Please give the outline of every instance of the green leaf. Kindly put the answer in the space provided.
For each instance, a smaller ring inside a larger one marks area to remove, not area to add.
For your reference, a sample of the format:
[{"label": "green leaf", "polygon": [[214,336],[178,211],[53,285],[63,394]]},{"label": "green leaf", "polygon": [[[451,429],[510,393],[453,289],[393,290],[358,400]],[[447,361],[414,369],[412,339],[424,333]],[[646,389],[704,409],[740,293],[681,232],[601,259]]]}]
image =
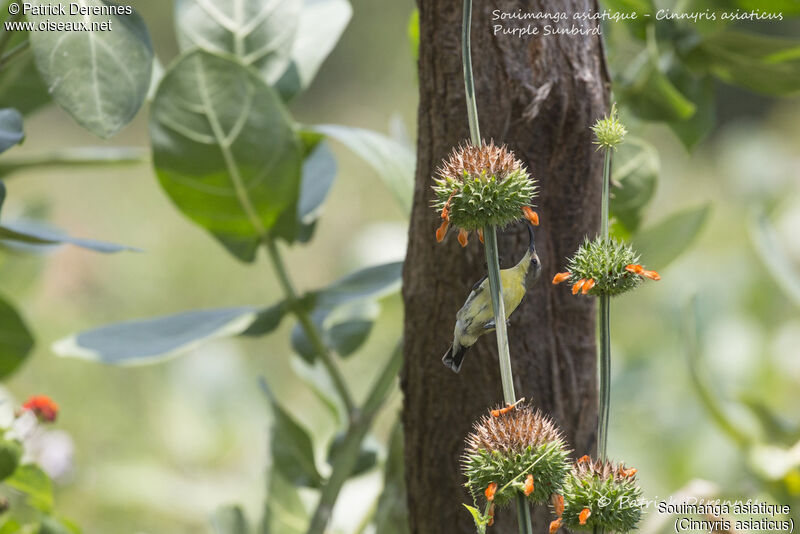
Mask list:
[{"label": "green leaf", "polygon": [[26,464],[19,466],[13,475],[5,480],[4,484],[21,492],[25,495],[29,504],[35,508],[45,513],[49,513],[53,507],[53,486],[51,481],[44,471],[34,464]]},{"label": "green leaf", "polygon": [[256,0],[180,0],[176,4],[176,32],[181,50],[185,51],[197,48],[213,53],[234,55],[242,64],[256,69],[268,84],[272,85],[289,66],[291,51],[299,21],[302,0],[287,0],[276,2]]},{"label": "green leaf", "polygon": [[395,425],[390,437],[389,448],[384,469],[384,477],[383,489],[378,500],[374,521],[376,532],[383,534],[407,534],[411,531],[409,526],[404,473],[403,438],[402,426],[398,420]]},{"label": "green leaf", "polygon": [[212,516],[211,521],[215,534],[249,534],[250,530],[243,510],[238,506],[229,506],[218,509]]},{"label": "green leaf", "polygon": [[314,132],[301,132],[301,138],[303,142],[306,155],[303,163],[300,187],[293,206],[289,206],[280,216],[271,233],[290,244],[296,241],[303,243],[307,242],[311,239],[317,220],[322,214],[324,203],[336,177],[337,169],[336,161],[327,143],[323,142],[324,137]]},{"label": "green leaf", "polygon": [[[260,310],[250,307],[238,307],[190,311],[162,317],[118,323],[83,332],[60,340],[53,344],[52,349],[57,355],[76,357],[108,364],[123,365],[132,365],[156,362],[171,356],[182,354],[212,340],[239,335],[246,332],[258,321],[260,312],[269,314],[272,309]],[[282,313],[278,317],[272,317],[279,322]],[[260,328],[265,332],[263,323]]]},{"label": "green leaf", "polygon": [[711,205],[707,203],[700,206],[687,209],[674,213],[658,223],[638,233],[634,238],[634,246],[641,255],[641,262],[650,269],[661,270],[687,250],[700,232],[710,213]]},{"label": "green leaf", "polygon": [[[378,315],[379,309],[375,301],[397,292],[400,288],[402,273],[402,261],[365,268],[347,276],[320,290],[311,293],[305,297],[312,305],[311,318],[315,325],[322,330],[325,343],[344,356],[350,355],[358,349],[367,338],[371,330],[372,324]],[[291,332],[291,343],[294,350],[308,362],[313,362],[317,355],[312,344],[301,327],[297,324]]]},{"label": "green leaf", "polygon": [[639,139],[628,139],[614,155],[614,168],[612,178],[610,209],[612,215],[616,220],[629,233],[635,232],[639,227],[643,215],[643,211],[652,198],[655,192],[659,171],[659,160],[657,151],[651,144]]},{"label": "green leaf", "polygon": [[677,87],[691,100],[696,109],[695,113],[686,120],[669,122],[668,125],[683,144],[687,150],[692,150],[696,145],[710,134],[713,129],[716,120],[715,105],[715,97],[712,79],[708,76],[698,77],[680,69],[681,73],[673,76]]},{"label": "green leaf", "polygon": [[751,218],[750,231],[750,237],[759,258],[776,283],[795,304],[800,307],[800,268],[791,261],[784,247],[780,242],[776,231],[764,212],[754,214]]},{"label": "green leaf", "polygon": [[[356,352],[368,338],[373,325],[379,314],[380,306],[373,300],[357,300],[343,305],[331,311],[323,308],[317,309],[312,315],[312,319],[321,329],[326,346],[330,347],[342,357],[346,357]],[[317,356],[313,346],[300,325],[295,325],[291,334],[291,341],[293,349],[308,362],[312,362]]]},{"label": "green leaf", "polygon": [[29,170],[39,170],[45,168],[62,168],[92,166],[100,166],[107,167],[111,165],[139,163],[147,161],[149,153],[145,150],[137,147],[73,147],[28,156],[12,157],[5,157],[0,162],[0,177],[8,175],[15,172]]},{"label": "green leaf", "polygon": [[276,87],[285,100],[289,100],[304,90],[311,84],[321,65],[334,48],[352,17],[352,8],[347,0],[305,0],[300,16],[298,26],[289,56],[290,61],[286,69],[277,82]]},{"label": "green leaf", "polygon": [[80,534],[80,530],[74,525],[66,521],[57,519],[53,517],[44,517],[41,522],[41,524],[37,534]]},{"label": "green leaf", "polygon": [[397,292],[400,288],[402,275],[403,262],[394,262],[380,265],[368,267],[355,272],[335,282],[323,289],[315,292],[317,308],[331,309],[349,302],[365,299],[371,299],[376,300]]},{"label": "green leaf", "polygon": [[[88,24],[92,31],[56,30],[30,32],[30,40],[37,67],[55,102],[66,111],[82,126],[102,138],[109,138],[132,120],[143,103],[147,93],[152,69],[153,51],[148,31],[142,19],[135,13],[119,15],[71,15],[67,9],[68,15],[28,15],[28,20],[36,24],[48,23],[74,25]],[[102,0],[81,0],[75,3],[86,9],[106,7],[108,3]],[[42,0],[34,0],[33,5],[46,6],[50,3]],[[107,29],[100,28],[104,24],[109,24]]]},{"label": "green leaf", "polygon": [[2,207],[6,197],[7,191],[3,181],[1,179],[0,181],[0,212],[2,209]]},{"label": "green leaf", "polygon": [[488,520],[477,508],[466,504],[463,505],[471,515],[478,533],[479,534],[485,534]]},{"label": "green leaf", "polygon": [[261,310],[257,313],[256,318],[253,322],[241,335],[253,337],[265,335],[275,330],[280,324],[287,311],[286,303],[282,301],[267,308]]},{"label": "green leaf", "polygon": [[706,37],[693,49],[687,55],[687,61],[697,69],[706,69],[722,81],[768,95],[782,96],[794,94],[800,91],[800,40],[768,36],[731,30],[726,30]]},{"label": "green leaf", "polygon": [[301,147],[286,110],[277,95],[250,70],[229,59],[198,51],[183,55],[166,73],[154,100],[150,125],[154,163],[160,183],[175,204],[185,215],[210,232],[241,261],[253,261],[258,244],[277,221],[280,213],[293,203],[300,185]]},{"label": "green leaf", "polygon": [[15,472],[18,467],[19,463],[24,451],[21,442],[13,439],[6,439],[0,435],[0,481],[4,480]]},{"label": "green leaf", "polygon": [[[367,442],[364,442],[360,451],[353,470],[350,475],[350,478],[354,478],[369,471],[377,465],[378,452],[374,446],[370,446]],[[345,436],[345,432],[339,432],[331,442],[328,452],[327,461],[333,465],[337,454],[339,454],[341,447],[344,442]]]},{"label": "green leaf", "polygon": [[266,504],[262,527],[262,534],[305,534],[309,518],[295,487],[283,477],[278,469],[273,465],[269,480]]},{"label": "green leaf", "polygon": [[[652,0],[602,0],[601,5],[613,12],[620,12],[627,13],[634,12],[638,15],[636,19],[632,20],[625,20],[622,24],[637,38],[643,40],[646,38],[646,26],[654,17],[656,11],[654,6]],[[618,23],[611,22],[610,26],[616,26]]]},{"label": "green leaf", "polygon": [[333,138],[345,145],[368,164],[377,172],[379,177],[393,194],[404,214],[410,214],[414,183],[414,175],[416,163],[413,151],[400,143],[383,135],[368,130],[337,125],[314,126],[314,130]]},{"label": "green leaf", "polygon": [[341,423],[345,421],[346,415],[346,409],[339,396],[335,386],[330,376],[324,366],[321,362],[315,362],[311,364],[301,357],[293,356],[290,361],[291,366],[296,375],[307,385],[314,394],[330,412],[336,422]]},{"label": "green leaf", "polygon": [[43,245],[47,246],[69,244],[85,249],[107,254],[125,251],[141,252],[140,249],[103,241],[72,237],[41,222],[35,221],[15,221],[3,223],[0,227],[0,243],[11,244],[17,243],[29,245]]},{"label": "green leaf", "polygon": [[312,441],[310,436],[280,404],[270,390],[263,376],[260,381],[261,386],[271,405],[273,416],[273,424],[271,429],[270,450],[273,461],[273,469],[277,471],[289,482],[295,485],[319,488],[323,480],[317,469],[315,461]]},{"label": "green leaf", "polygon": [[22,115],[16,109],[10,108],[0,109],[0,153],[4,152],[13,146],[22,142],[24,138]]},{"label": "green leaf", "polygon": [[652,60],[643,64],[632,82],[623,85],[617,88],[623,101],[635,114],[644,119],[655,121],[683,121],[689,119],[696,111],[695,105],[673,85],[669,79]]},{"label": "green leaf", "polygon": [[[0,78],[0,102],[7,103],[13,103],[15,109],[24,115],[29,115],[51,101],[50,95],[40,77],[34,61],[33,54],[29,53],[24,53],[7,64],[3,66]],[[15,30],[7,44],[6,50],[10,50],[17,46],[22,45],[29,37],[29,32],[21,30]],[[4,22],[9,18],[8,5],[12,0],[0,0],[0,22]]]},{"label": "green leaf", "polygon": [[33,347],[34,340],[25,323],[15,309],[0,296],[0,379],[4,379],[16,370],[26,359]]}]

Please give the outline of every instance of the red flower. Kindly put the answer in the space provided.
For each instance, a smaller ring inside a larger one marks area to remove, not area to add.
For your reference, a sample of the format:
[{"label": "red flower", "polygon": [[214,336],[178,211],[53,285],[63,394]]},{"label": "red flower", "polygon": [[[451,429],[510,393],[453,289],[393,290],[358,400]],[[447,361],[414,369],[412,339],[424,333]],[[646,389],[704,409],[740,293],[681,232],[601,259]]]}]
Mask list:
[{"label": "red flower", "polygon": [[55,421],[58,415],[59,407],[51,398],[45,395],[37,395],[29,398],[22,406],[22,410],[30,410],[38,417],[40,421],[49,422]]}]

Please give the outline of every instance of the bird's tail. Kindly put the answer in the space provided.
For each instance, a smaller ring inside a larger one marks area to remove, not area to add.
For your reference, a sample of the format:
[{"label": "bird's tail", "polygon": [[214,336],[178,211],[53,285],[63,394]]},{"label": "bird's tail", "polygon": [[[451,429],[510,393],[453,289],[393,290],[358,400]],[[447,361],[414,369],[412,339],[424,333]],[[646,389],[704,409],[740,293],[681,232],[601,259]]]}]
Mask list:
[{"label": "bird's tail", "polygon": [[470,347],[458,346],[457,348],[454,344],[445,354],[442,359],[443,364],[457,374],[461,368],[465,354]]}]

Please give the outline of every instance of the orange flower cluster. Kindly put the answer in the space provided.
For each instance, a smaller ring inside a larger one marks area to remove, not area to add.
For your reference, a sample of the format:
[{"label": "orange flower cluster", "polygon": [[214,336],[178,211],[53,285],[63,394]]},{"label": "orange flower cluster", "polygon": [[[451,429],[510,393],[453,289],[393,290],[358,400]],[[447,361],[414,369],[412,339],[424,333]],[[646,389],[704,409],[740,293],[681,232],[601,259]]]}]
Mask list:
[{"label": "orange flower cluster", "polygon": [[31,396],[22,406],[22,409],[32,411],[40,421],[49,422],[55,421],[58,415],[59,407],[51,398],[45,395]]}]

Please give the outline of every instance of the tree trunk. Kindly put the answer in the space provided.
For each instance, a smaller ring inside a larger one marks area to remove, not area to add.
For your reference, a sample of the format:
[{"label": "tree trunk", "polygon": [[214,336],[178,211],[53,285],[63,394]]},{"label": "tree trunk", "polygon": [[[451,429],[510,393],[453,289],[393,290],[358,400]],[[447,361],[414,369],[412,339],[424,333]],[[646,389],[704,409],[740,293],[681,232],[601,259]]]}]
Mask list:
[{"label": "tree trunk", "polygon": [[[509,331],[516,391],[553,416],[563,430],[576,457],[593,451],[596,433],[596,397],[595,299],[573,296],[565,286],[552,286],[550,281],[586,236],[594,236],[599,227],[602,156],[594,147],[589,126],[607,110],[607,77],[600,38],[596,35],[530,36],[493,35],[494,23],[509,28],[531,25],[544,33],[544,26],[593,28],[596,23],[570,20],[572,13],[597,10],[595,2],[588,0],[561,2],[496,0],[492,2],[476,0],[472,34],[473,58],[482,137],[507,144],[526,165],[539,182],[537,248],[544,267],[542,278],[512,316]],[[404,395],[405,462],[412,533],[475,533],[473,522],[461,503],[471,503],[459,465],[465,437],[477,417],[502,401],[495,335],[484,336],[467,355],[461,374],[454,374],[439,361],[451,342],[455,316],[474,283],[486,272],[483,249],[474,236],[465,250],[460,247],[452,232],[444,243],[437,244],[433,235],[440,221],[432,209],[431,175],[452,147],[469,139],[460,53],[461,1],[419,0],[420,19],[418,146],[416,182],[403,287],[405,307],[405,364],[402,380]],[[528,237],[521,225],[500,233],[499,242],[504,268],[514,264],[524,252]],[[569,18],[554,24],[549,21],[494,21],[492,11],[514,12],[523,11],[566,12]],[[498,512],[495,533],[515,532],[514,508]],[[541,533],[550,518],[539,509],[534,528]]]}]

